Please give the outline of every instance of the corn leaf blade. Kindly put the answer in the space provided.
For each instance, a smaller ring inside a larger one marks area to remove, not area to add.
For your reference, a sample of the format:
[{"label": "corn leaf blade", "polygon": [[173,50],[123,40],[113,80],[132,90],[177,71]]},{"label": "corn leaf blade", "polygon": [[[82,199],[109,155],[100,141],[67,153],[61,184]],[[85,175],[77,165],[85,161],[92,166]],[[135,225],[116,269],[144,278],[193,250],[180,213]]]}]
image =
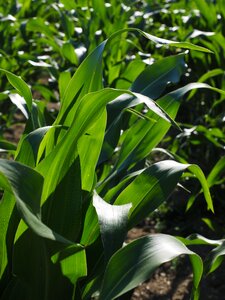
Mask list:
[{"label": "corn leaf blade", "polygon": [[119,206],[115,205],[111,205],[106,202],[96,193],[94,193],[93,200],[93,204],[96,210],[98,217],[101,235],[102,240],[104,248],[105,259],[106,263],[112,255],[120,248],[121,248],[124,241],[127,229],[128,215],[129,211],[131,207],[131,204],[121,205]]},{"label": "corn leaf blade", "polygon": [[194,277],[194,286],[197,290],[202,275],[203,267],[201,259],[198,255],[191,251],[182,243],[172,236],[161,234],[157,234],[155,235],[147,236],[136,240],[127,245],[123,248],[115,253],[110,260],[107,266],[104,276],[102,288],[100,294],[100,300],[107,300],[114,299],[128,291],[149,278],[153,271],[162,264],[184,254],[192,256]]}]

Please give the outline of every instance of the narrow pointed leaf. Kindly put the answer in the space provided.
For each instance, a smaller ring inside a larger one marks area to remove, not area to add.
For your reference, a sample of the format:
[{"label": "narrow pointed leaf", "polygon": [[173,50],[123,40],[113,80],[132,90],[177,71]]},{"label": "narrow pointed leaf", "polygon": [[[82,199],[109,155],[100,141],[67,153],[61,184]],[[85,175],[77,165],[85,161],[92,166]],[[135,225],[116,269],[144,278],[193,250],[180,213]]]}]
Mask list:
[{"label": "narrow pointed leaf", "polygon": [[207,181],[200,167],[196,165],[190,165],[188,168],[196,177],[199,181],[201,184],[206,201],[208,205],[208,209],[214,212],[213,204],[212,201],[210,193],[208,183],[207,185]]},{"label": "narrow pointed leaf", "polygon": [[211,171],[207,178],[207,180],[209,187],[210,187],[217,183],[219,180],[221,176],[224,172],[225,168],[225,156],[224,156],[222,157],[221,157]]},{"label": "narrow pointed leaf", "polygon": [[32,105],[32,94],[30,89],[26,83],[25,83],[23,79],[6,70],[2,69],[0,69],[0,71],[4,72],[6,75],[11,85],[17,90],[20,95],[21,96],[25,99],[27,106],[28,110],[31,111]]},{"label": "narrow pointed leaf", "polygon": [[124,32],[137,32],[139,33],[148,39],[157,44],[172,46],[174,47],[186,49],[198,51],[209,53],[214,53],[208,49],[207,48],[192,44],[193,43],[185,42],[179,42],[161,38],[159,38],[155,36],[145,32],[139,29],[135,28],[128,28],[126,29],[122,29],[112,34],[109,40],[113,40],[112,39],[119,34],[121,34]]}]

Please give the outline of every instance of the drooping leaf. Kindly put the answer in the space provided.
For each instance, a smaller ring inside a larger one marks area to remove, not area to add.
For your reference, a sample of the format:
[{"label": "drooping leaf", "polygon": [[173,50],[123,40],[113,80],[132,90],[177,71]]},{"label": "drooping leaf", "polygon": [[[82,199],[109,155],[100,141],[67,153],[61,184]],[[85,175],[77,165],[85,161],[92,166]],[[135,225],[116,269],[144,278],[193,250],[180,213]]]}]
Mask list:
[{"label": "drooping leaf", "polygon": [[[204,82],[210,78],[216,76],[224,74],[224,70],[220,69],[213,69],[215,70],[211,70],[203,75],[199,78],[198,82]],[[197,91],[195,90],[191,91],[191,92],[188,97],[188,100],[192,98]]]},{"label": "drooping leaf", "polygon": [[206,245],[214,247],[214,249],[210,251],[206,258],[205,265],[205,271],[206,273],[210,273],[214,271],[220,266],[224,259],[225,251],[225,241],[224,239],[214,240],[209,239],[204,237],[204,236],[197,234],[192,234],[186,238],[178,237],[179,240],[186,245]]},{"label": "drooping leaf", "polygon": [[104,248],[105,259],[106,263],[112,255],[121,247],[124,241],[127,230],[128,214],[131,207],[131,204],[122,205],[118,206],[109,204],[102,199],[97,193],[94,193],[93,200],[93,204],[96,210],[98,217],[100,228],[101,236]]},{"label": "drooping leaf", "polygon": [[[118,167],[120,171],[121,170],[125,169],[133,163],[136,163],[146,157],[154,147],[156,147],[170,127],[170,124],[165,122],[164,120],[157,117],[155,117],[156,123],[151,123],[144,120],[139,120],[131,129],[127,131],[125,138],[121,146],[121,151],[120,149],[118,160],[115,166],[118,173]],[[171,118],[175,119],[175,117],[179,108],[182,97],[188,92],[194,89],[203,88],[210,89],[217,92],[221,94],[225,94],[224,90],[220,90],[203,83],[191,83],[170,93],[160,98],[157,102],[163,110],[169,114]],[[148,117],[153,118],[154,114],[150,110],[147,114]]]},{"label": "drooping leaf", "polygon": [[100,300],[109,300],[114,299],[119,296],[130,290],[149,278],[155,269],[159,267],[160,265],[177,257],[183,254],[189,255],[193,266],[194,282],[194,289],[197,289],[203,272],[203,267],[201,259],[198,255],[191,251],[182,243],[172,236],[161,234],[147,236],[137,239],[115,253],[110,260],[106,269],[100,294]]},{"label": "drooping leaf", "polygon": [[16,105],[18,109],[22,112],[26,119],[30,118],[29,117],[29,112],[27,111],[27,107],[26,102],[23,97],[22,97],[18,94],[9,94],[10,99],[12,103]]},{"label": "drooping leaf", "polygon": [[32,95],[31,91],[29,87],[24,81],[23,79],[8,71],[3,69],[0,69],[0,71],[4,72],[6,75],[10,83],[17,91],[20,95],[21,96],[25,99],[28,110],[29,111],[31,111],[32,105]]},{"label": "drooping leaf", "polygon": [[43,138],[46,133],[51,127],[52,126],[45,126],[47,127],[42,127],[35,130],[30,133],[20,140],[15,156],[15,159],[20,162],[32,167],[35,167],[39,146]]},{"label": "drooping leaf", "polygon": [[0,159],[0,184],[3,189],[10,193],[14,194],[16,201],[17,207],[22,217],[25,222],[36,234],[40,236],[54,241],[58,241],[67,244],[72,244],[72,242],[64,238],[52,230],[43,223],[40,218],[40,203],[43,181],[43,177],[39,173],[28,167],[17,162]]},{"label": "drooping leaf", "polygon": [[225,241],[223,240],[221,244],[217,247],[211,251],[206,260],[206,272],[209,273],[213,272],[214,271],[220,266],[224,259],[225,251]]},{"label": "drooping leaf", "polygon": [[181,164],[171,160],[172,161],[163,161],[154,164],[145,170],[139,175],[123,190],[117,198],[115,202],[116,205],[120,205],[128,203],[132,203],[132,207],[130,211],[129,220],[128,224],[130,228],[135,225],[152,212],[169,197],[172,192],[176,186],[182,174],[187,168],[193,172],[199,180],[202,185],[204,189],[204,193],[209,209],[213,210],[213,206],[211,197],[208,188],[206,180],[200,168],[194,165]]}]

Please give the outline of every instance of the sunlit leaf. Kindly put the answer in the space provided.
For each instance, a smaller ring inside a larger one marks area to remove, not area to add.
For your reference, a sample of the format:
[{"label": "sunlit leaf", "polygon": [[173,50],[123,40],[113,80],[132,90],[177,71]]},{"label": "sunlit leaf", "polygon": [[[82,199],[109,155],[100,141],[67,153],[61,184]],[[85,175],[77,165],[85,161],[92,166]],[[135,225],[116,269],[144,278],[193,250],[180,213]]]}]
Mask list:
[{"label": "sunlit leaf", "polygon": [[100,196],[95,193],[93,199],[93,204],[96,210],[98,216],[100,228],[101,236],[103,243],[105,252],[105,256],[106,262],[114,253],[114,252],[121,248],[124,241],[127,230],[128,214],[132,204],[121,205],[119,206],[115,205],[111,205],[104,201]]},{"label": "sunlit leaf", "polygon": [[110,260],[106,269],[100,294],[100,299],[114,299],[135,287],[150,277],[154,270],[162,264],[173,259],[178,256],[185,254],[190,255],[192,263],[194,275],[194,287],[197,288],[202,275],[203,267],[201,259],[198,255],[186,248],[185,245],[173,237],[168,235],[157,234],[155,235],[147,236],[136,240],[127,245],[123,248],[115,253]]}]

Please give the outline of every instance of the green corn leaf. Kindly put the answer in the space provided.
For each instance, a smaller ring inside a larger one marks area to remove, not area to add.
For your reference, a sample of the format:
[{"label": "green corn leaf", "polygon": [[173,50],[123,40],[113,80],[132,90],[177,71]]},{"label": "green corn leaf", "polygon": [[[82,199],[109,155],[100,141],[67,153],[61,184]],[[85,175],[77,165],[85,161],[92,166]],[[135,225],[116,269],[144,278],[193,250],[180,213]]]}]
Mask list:
[{"label": "green corn leaf", "polygon": [[16,149],[16,145],[8,141],[1,139],[0,142],[0,152],[3,151],[13,151],[13,153]]},{"label": "green corn leaf", "polygon": [[0,184],[3,189],[10,193],[14,194],[16,201],[17,207],[21,215],[25,222],[36,234],[40,236],[54,241],[58,241],[67,244],[72,244],[72,242],[64,238],[52,230],[43,223],[40,218],[40,201],[43,183],[43,179],[41,175],[32,169],[26,166],[16,162],[12,161],[7,161],[0,158]]},{"label": "green corn leaf", "polygon": [[[196,0],[195,2],[203,18],[206,20],[209,27],[207,28],[214,29],[214,25],[215,27],[217,23],[218,22],[216,8],[214,4],[213,6],[213,3],[208,2],[204,0]],[[210,14],[209,16],[209,12],[210,10]]]},{"label": "green corn leaf", "polygon": [[176,83],[179,81],[180,77],[185,71],[185,62],[184,60],[185,54],[183,53],[175,56],[171,56],[163,58],[149,66],[139,75],[131,85],[131,89],[133,92],[137,92],[145,95],[153,99],[158,98],[163,92],[168,83],[169,82]]},{"label": "green corn leaf", "polygon": [[[98,90],[102,88],[102,58],[103,52],[106,46],[110,46],[110,42],[116,37],[122,34],[123,32],[132,31],[143,34],[147,38],[155,42],[163,44],[167,44],[171,42],[179,47],[181,47],[180,43],[175,43],[171,41],[156,38],[156,37],[147,34],[142,31],[137,29],[129,29],[121,30],[113,34],[110,38],[99,45],[83,62],[79,67],[74,75],[68,84],[62,99],[62,105],[60,111],[56,120],[55,124],[59,124],[67,126],[70,126],[74,119],[76,111],[74,107],[75,103],[80,99],[86,94],[90,92]],[[185,47],[192,47],[196,50],[204,50],[204,48],[196,46],[186,43],[181,43],[187,45]],[[54,148],[54,141],[53,143],[52,143]],[[54,139],[51,137],[52,141]],[[50,152],[52,149],[50,147]],[[48,139],[50,138],[48,135]]]},{"label": "green corn leaf", "polygon": [[[82,185],[83,189],[90,191],[93,185],[94,177],[95,174],[94,171],[98,161],[102,146],[106,124],[106,116],[104,111],[98,119],[98,123],[97,121],[94,126],[89,129],[83,137],[79,140],[78,145],[78,151],[80,158],[81,162],[82,178],[83,178]],[[135,97],[129,101],[129,105],[125,99],[124,104],[127,107],[134,106],[141,103],[145,103],[149,109],[162,118],[168,122],[174,123],[176,127],[177,126],[173,119],[160,108],[154,101],[147,97],[138,93],[132,93],[134,92],[125,91]],[[122,102],[124,98],[119,97],[115,100],[116,102],[120,101]],[[89,149],[93,149],[90,155]],[[114,91],[119,91],[118,89]]]},{"label": "green corn leaf", "polygon": [[194,282],[194,290],[197,289],[202,275],[203,269],[202,260],[198,255],[191,251],[182,243],[172,236],[161,234],[155,234],[157,235],[146,236],[136,240],[127,245],[115,253],[110,260],[108,264],[105,272],[102,286],[99,299],[110,300],[114,299],[135,287],[139,284],[148,279],[155,270],[157,268],[162,264],[171,260],[183,254],[189,255],[193,266]]},{"label": "green corn leaf", "polygon": [[32,95],[31,91],[29,87],[24,81],[23,79],[18,76],[17,76],[10,72],[1,68],[0,67],[0,71],[4,72],[6,74],[7,78],[10,83],[17,91],[20,95],[21,96],[25,99],[27,107],[29,112],[31,112],[32,104]]},{"label": "green corn leaf", "polygon": [[68,84],[61,102],[62,107],[56,120],[56,124],[60,124],[63,117],[65,126],[69,122],[66,120],[72,119],[71,114],[74,116],[74,109],[71,109],[77,100],[82,98],[86,94],[98,90],[102,88],[102,65],[101,67],[102,59],[102,55],[104,47],[106,42],[104,42],[98,46],[83,62],[78,68],[76,72],[71,79]]},{"label": "green corn leaf", "polygon": [[61,72],[59,76],[59,81],[58,79],[59,87],[60,97],[63,98],[64,93],[67,87],[68,83],[71,79],[71,75],[70,72]]},{"label": "green corn leaf", "polygon": [[[154,147],[156,147],[168,130],[170,126],[170,124],[159,118],[154,116],[154,115],[150,110],[146,115],[151,118],[156,118],[154,119],[158,121],[155,123],[146,122],[146,120],[139,120],[126,134],[126,136],[121,146],[121,150],[119,154],[118,160],[115,166],[115,169],[123,170],[133,163],[136,163],[146,157]],[[212,87],[207,84],[203,83],[191,83],[166,95],[159,99],[157,102],[162,109],[169,114],[171,118],[175,119],[175,117],[179,108],[181,99],[186,93],[194,89],[203,88],[207,88],[222,94],[225,94],[225,92],[221,90]]]},{"label": "green corn leaf", "polygon": [[[198,82],[204,82],[210,78],[220,75],[224,74],[224,70],[220,69],[213,69],[215,70],[211,70],[209,71],[199,78]],[[188,97],[188,100],[192,98],[196,92],[196,90],[193,91],[192,90]]]},{"label": "green corn leaf", "polygon": [[213,272],[214,271],[220,266],[224,259],[225,251],[225,241],[223,240],[221,244],[210,252],[210,253],[206,259],[206,272],[209,273]]},{"label": "green corn leaf", "polygon": [[94,193],[93,200],[93,204],[96,210],[98,217],[100,228],[101,236],[104,248],[105,259],[106,263],[112,255],[121,247],[124,241],[126,235],[127,229],[128,214],[132,204],[121,205],[119,206],[115,205],[111,205],[106,202],[96,193]]},{"label": "green corn leaf", "polygon": [[[28,300],[30,298],[37,300],[38,299],[44,299],[49,285],[48,279],[50,266],[49,264],[50,260],[48,256],[47,249],[44,240],[35,234],[28,228],[20,237],[15,243],[13,247],[13,262],[12,260],[13,267],[12,271],[17,280],[17,282],[14,286],[19,296],[20,294],[27,295]],[[10,291],[9,299],[13,299],[14,292],[12,288],[12,292]],[[19,300],[23,298],[18,297]],[[6,290],[7,293],[7,287]]]},{"label": "green corn leaf", "polygon": [[20,140],[15,156],[15,159],[20,162],[25,164],[31,167],[35,167],[39,146],[43,138],[46,133],[52,126],[45,126],[47,127],[42,127],[35,130],[30,133]]},{"label": "green corn leaf", "polygon": [[95,169],[98,161],[102,146],[106,125],[106,112],[104,109],[101,116],[99,116],[98,120],[79,140],[77,145],[80,158],[82,177],[82,186],[84,190],[90,191],[93,187],[95,176]]},{"label": "green corn leaf", "polygon": [[[17,281],[15,288],[17,291],[18,295],[23,295],[22,297],[18,296],[17,299],[23,299],[27,294],[26,299],[32,299],[36,300],[43,299],[53,299],[66,297],[66,299],[71,299],[73,291],[73,286],[67,278],[63,276],[62,270],[70,278],[69,269],[67,265],[69,257],[64,256],[64,259],[60,256],[62,263],[54,265],[50,258],[52,251],[51,244],[48,243],[43,239],[35,234],[29,229],[28,229],[15,242],[13,250],[13,269],[12,271]],[[71,263],[69,267],[75,269],[77,277],[83,276],[82,272],[82,268],[85,263],[85,256],[84,261],[80,260],[80,268],[79,269],[75,258]],[[71,245],[69,254],[73,256],[77,255],[81,260],[84,250],[76,245]],[[9,293],[11,297],[7,299],[14,299],[11,290],[12,288],[7,287],[5,292]],[[81,256],[79,252],[82,252]],[[76,262],[76,265],[72,264]]]},{"label": "green corn leaf", "polygon": [[162,44],[166,44],[171,45],[177,47],[196,50],[200,51],[211,52],[211,51],[205,48],[188,43],[181,43],[158,38],[154,36],[135,28],[126,29],[120,30],[111,35],[109,39],[101,43],[83,62],[79,67],[74,75],[69,82],[62,101],[62,108],[56,121],[58,125],[67,111],[66,119],[70,119],[73,112],[68,112],[69,106],[71,111],[72,111],[71,106],[73,105],[74,99],[76,100],[83,97],[86,93],[98,90],[102,88],[102,58],[103,52],[106,46],[110,46],[110,42],[116,37],[122,34],[122,33],[131,31],[139,33],[146,37],[148,39],[156,43]]},{"label": "green corn leaf", "polygon": [[210,273],[214,271],[220,266],[224,259],[225,251],[225,241],[224,239],[214,240],[209,239],[204,237],[204,236],[197,234],[192,234],[186,238],[178,237],[179,240],[186,245],[205,245],[212,246],[215,248],[207,255],[205,263],[205,271],[206,273]]},{"label": "green corn leaf", "polygon": [[78,60],[77,56],[75,52],[75,50],[71,43],[67,42],[64,44],[63,44],[62,48],[62,52],[63,56],[67,59],[73,64],[78,65]]},{"label": "green corn leaf", "polygon": [[[62,179],[56,186],[54,191],[49,196],[47,200],[42,207],[42,218],[43,222],[56,232],[67,239],[75,243],[79,237],[80,231],[82,227],[82,210],[83,198],[81,186],[81,177],[80,162],[78,156],[67,171],[65,175]],[[44,179],[48,181],[48,178]]]},{"label": "green corn leaf", "polygon": [[[75,118],[70,128],[51,153],[37,166],[37,170],[48,179],[44,181],[44,188],[42,198],[42,203],[44,203],[48,197],[54,190],[59,181],[63,178],[72,163],[77,156],[77,143],[80,137],[84,135],[97,121],[102,114],[106,106],[106,104],[122,94],[127,93],[135,96],[135,103],[146,103],[149,107],[152,110],[163,118],[170,122],[171,118],[163,111],[148,97],[128,91],[112,89],[107,88],[96,92],[90,93],[83,97],[76,105],[77,105]],[[82,188],[89,190],[93,186],[94,168],[91,170],[85,167],[82,171]],[[79,152],[82,161],[86,157],[86,152]],[[96,162],[97,160],[95,155],[98,155],[98,152],[93,152],[93,161]],[[88,177],[91,182],[85,185],[85,181]],[[103,139],[98,139],[101,144]],[[84,173],[85,169],[89,174]],[[85,150],[89,152],[89,149]]]},{"label": "green corn leaf", "polygon": [[69,1],[69,2],[65,0],[60,0],[60,1],[65,7],[65,8],[69,10],[76,9],[76,6],[75,1]]},{"label": "green corn leaf", "polygon": [[87,275],[87,271],[86,256],[85,250],[83,248],[82,250],[78,249],[72,245],[53,255],[51,258],[54,263],[60,263],[62,274],[68,278],[74,286],[75,285],[76,285],[78,279]]},{"label": "green corn leaf", "polygon": [[[180,55],[173,56],[166,58],[161,59],[146,68],[136,79],[131,86],[131,90],[145,95],[153,99],[154,99],[161,95],[169,82],[177,82],[185,70],[184,55],[186,54],[178,54]],[[130,107],[133,101],[133,97],[128,95],[123,95],[123,98],[113,101],[107,105],[108,117],[108,123],[107,130],[101,155],[99,162],[103,162],[105,160],[110,158],[114,150],[117,145],[120,135],[121,125],[121,120],[123,113],[125,109]],[[150,119],[155,120],[152,114],[150,118],[146,113],[145,117]]]},{"label": "green corn leaf", "polygon": [[23,97],[22,97],[18,94],[9,94],[9,97],[12,103],[16,105],[18,109],[22,112],[26,119],[29,119],[29,112],[27,108],[26,102]]},{"label": "green corn leaf", "polygon": [[217,162],[211,171],[207,178],[208,186],[210,187],[217,183],[221,177],[221,176],[224,172],[225,166],[225,156],[222,156]]},{"label": "green corn leaf", "polygon": [[114,202],[113,199],[115,200],[115,196],[116,198],[128,184],[131,183],[132,180],[143,172],[146,169],[141,169],[141,170],[131,173],[126,176],[115,186],[108,190],[104,198],[107,202],[112,203]]},{"label": "green corn leaf", "polygon": [[51,25],[46,23],[44,19],[44,18],[39,17],[35,17],[27,20],[26,25],[26,30],[29,31],[35,32],[39,32],[47,36],[50,40],[54,41],[54,39],[53,37],[56,32],[56,28],[55,27]]},{"label": "green corn leaf", "polygon": [[[105,198],[110,201],[118,195],[113,205],[133,204],[129,214],[128,227],[131,228],[140,222],[157,208],[165,201],[166,201],[173,191],[182,175],[185,170],[188,169],[195,175],[200,182],[203,188],[206,201],[209,209],[213,211],[213,205],[205,177],[200,168],[196,165],[182,164],[172,160],[168,161],[162,161],[151,166],[145,169],[131,174],[124,178],[119,185],[108,191]],[[96,219],[94,222],[94,216],[90,212],[90,215],[86,216],[86,224],[92,224],[91,228],[85,231],[83,236],[82,243],[87,244],[91,243],[97,237],[98,233],[96,225]],[[135,178],[130,184],[130,180]],[[89,239],[90,235],[93,239]]]},{"label": "green corn leaf", "polygon": [[[5,191],[2,199],[0,203],[0,219],[1,223],[0,230],[0,242],[1,240],[0,249],[0,255],[1,259],[0,264],[0,276],[2,275],[7,265],[8,259],[12,256],[11,251],[13,243],[14,236],[20,219],[18,215],[17,210],[15,207],[15,200],[13,194]],[[38,144],[38,140],[40,141],[41,138],[39,134],[43,135],[46,131],[46,127],[33,132],[20,141],[19,145],[15,154],[16,159],[23,163],[27,165],[32,165],[33,161],[34,154],[37,150]],[[9,264],[11,264],[11,260],[9,260]],[[7,244],[4,242],[7,241]],[[38,136],[37,138],[36,133]]]},{"label": "green corn leaf", "polygon": [[86,212],[84,219],[84,223],[82,235],[80,241],[81,244],[86,246],[90,245],[95,242],[100,233],[98,222],[98,217],[95,209],[92,202],[90,202],[89,206]]},{"label": "green corn leaf", "polygon": [[208,209],[210,209],[213,213],[214,211],[212,200],[210,194],[209,187],[206,180],[204,175],[200,167],[196,165],[190,165],[188,168],[196,177],[199,181],[201,184],[202,188],[206,201],[208,205]]},{"label": "green corn leaf", "polygon": [[55,148],[37,167],[41,174],[47,178],[45,182],[42,198],[43,198],[42,203],[44,203],[47,198],[54,190],[59,181],[63,178],[70,166],[77,156],[77,143],[80,137],[86,133],[88,129],[92,127],[104,111],[106,104],[113,99],[124,92],[110,89],[105,90],[100,90],[99,92],[91,93],[85,96],[77,105],[78,105],[76,118],[64,137]]},{"label": "green corn leaf", "polygon": [[9,267],[10,269],[11,265],[12,247],[15,233],[20,219],[17,212],[15,208],[15,201],[14,196],[10,193],[5,191],[3,197],[0,202],[0,277],[1,279],[9,262],[10,266]]},{"label": "green corn leaf", "polygon": [[188,246],[189,245],[205,245],[218,246],[222,244],[224,240],[223,239],[219,240],[213,240],[206,238],[203,236],[199,234],[192,234],[186,238],[178,237],[177,238],[183,243]]},{"label": "green corn leaf", "polygon": [[128,223],[130,228],[135,225],[146,217],[168,198],[176,186],[182,174],[187,168],[194,173],[199,180],[202,185],[204,192],[205,198],[209,209],[213,210],[213,206],[212,201],[207,184],[207,182],[200,168],[194,165],[181,164],[171,160],[172,161],[164,161],[154,164],[145,170],[139,175],[135,179],[135,180],[126,187],[121,193],[118,197],[115,202],[116,205],[120,205],[128,203],[132,203],[132,207],[130,211],[129,221]]},{"label": "green corn leaf", "polygon": [[135,32],[139,33],[148,39],[157,44],[172,46],[177,48],[181,48],[186,49],[198,51],[209,53],[211,53],[213,52],[208,49],[188,42],[178,42],[166,39],[156,37],[139,29],[135,28],[126,28],[128,29],[123,29],[118,31],[111,35],[112,36],[108,39],[111,40],[116,36],[119,34],[123,34],[121,33],[126,32],[132,31],[130,32]]}]

